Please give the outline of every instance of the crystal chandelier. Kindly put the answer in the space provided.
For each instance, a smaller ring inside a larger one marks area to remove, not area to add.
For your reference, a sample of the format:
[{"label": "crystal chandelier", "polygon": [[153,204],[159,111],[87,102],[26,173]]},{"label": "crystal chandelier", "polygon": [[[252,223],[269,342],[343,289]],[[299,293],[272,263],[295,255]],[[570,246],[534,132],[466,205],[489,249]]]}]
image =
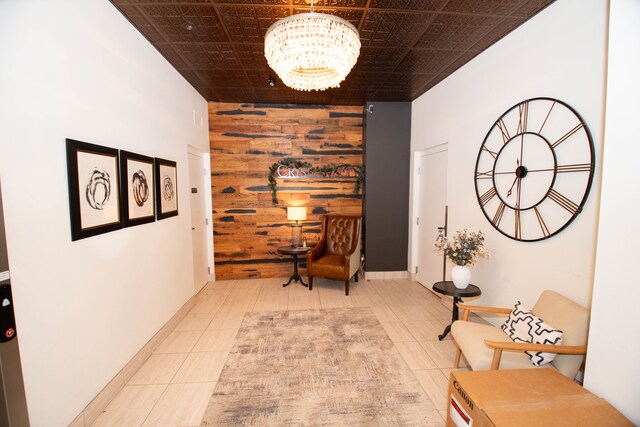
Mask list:
[{"label": "crystal chandelier", "polygon": [[315,13],[311,1],[311,12],[293,15],[277,21],[267,31],[265,37],[265,56],[269,65],[277,74],[286,86],[300,91],[322,90],[339,86],[354,66],[358,58],[361,45],[357,29],[346,20],[329,14]]}]

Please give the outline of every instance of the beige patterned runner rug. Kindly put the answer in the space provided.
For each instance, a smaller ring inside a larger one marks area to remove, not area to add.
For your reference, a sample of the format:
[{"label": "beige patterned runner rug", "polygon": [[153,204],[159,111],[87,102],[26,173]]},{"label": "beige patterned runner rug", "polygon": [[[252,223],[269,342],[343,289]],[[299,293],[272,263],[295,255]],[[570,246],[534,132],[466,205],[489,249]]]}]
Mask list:
[{"label": "beige patterned runner rug", "polygon": [[367,307],[277,312],[254,312],[246,314],[204,415],[202,426],[228,426],[232,425],[273,426],[305,425],[310,426],[417,426],[442,425],[443,421],[371,310]]}]

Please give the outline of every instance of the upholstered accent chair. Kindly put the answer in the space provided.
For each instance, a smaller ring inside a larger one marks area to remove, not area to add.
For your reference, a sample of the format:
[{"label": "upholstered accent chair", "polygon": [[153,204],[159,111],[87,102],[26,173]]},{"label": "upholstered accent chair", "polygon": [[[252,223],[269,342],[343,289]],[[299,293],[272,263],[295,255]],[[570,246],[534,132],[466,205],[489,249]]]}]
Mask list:
[{"label": "upholstered accent chair", "polygon": [[313,290],[313,276],[341,280],[345,281],[345,294],[349,296],[349,284],[351,277],[355,277],[355,281],[358,281],[357,273],[360,267],[361,229],[362,216],[342,215],[323,215],[320,241],[307,255],[307,271],[309,279],[309,290]]},{"label": "upholstered accent chair", "polygon": [[462,319],[454,322],[451,331],[457,350],[454,367],[458,368],[461,355],[463,355],[473,370],[537,368],[524,351],[534,352],[557,353],[552,362],[541,366],[554,368],[567,377],[574,379],[583,361],[587,348],[589,317],[589,310],[556,292],[551,290],[545,290],[530,311],[555,329],[562,331],[562,345],[515,342],[499,327],[467,321],[471,311],[509,314],[513,310],[509,308],[486,307],[457,304],[462,311]]}]

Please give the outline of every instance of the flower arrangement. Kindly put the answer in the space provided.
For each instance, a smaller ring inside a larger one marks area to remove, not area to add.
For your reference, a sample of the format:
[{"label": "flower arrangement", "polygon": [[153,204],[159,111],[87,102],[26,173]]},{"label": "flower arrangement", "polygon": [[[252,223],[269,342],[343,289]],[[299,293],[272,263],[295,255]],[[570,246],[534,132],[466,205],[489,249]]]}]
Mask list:
[{"label": "flower arrangement", "polygon": [[489,253],[484,250],[484,233],[480,231],[476,232],[468,232],[466,228],[462,231],[457,231],[455,235],[450,239],[441,234],[437,238],[435,244],[436,250],[446,256],[455,264],[460,266],[473,265],[478,258],[489,258]]}]

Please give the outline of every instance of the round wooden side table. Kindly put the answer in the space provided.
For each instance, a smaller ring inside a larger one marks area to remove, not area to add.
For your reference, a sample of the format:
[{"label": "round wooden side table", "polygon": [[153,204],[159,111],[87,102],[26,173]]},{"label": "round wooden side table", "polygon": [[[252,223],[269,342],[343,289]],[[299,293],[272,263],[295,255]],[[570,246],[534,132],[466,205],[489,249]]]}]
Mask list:
[{"label": "round wooden side table", "polygon": [[299,246],[295,247],[291,246],[278,247],[277,251],[279,254],[292,256],[293,258],[294,269],[293,274],[289,279],[287,283],[283,284],[283,288],[287,286],[293,281],[297,281],[306,287],[308,286],[303,280],[298,271],[298,256],[302,255],[306,256],[307,252],[313,248],[311,247],[303,247]]},{"label": "round wooden side table", "polygon": [[452,322],[446,326],[442,334],[438,336],[439,340],[443,340],[450,331],[452,323],[459,318],[457,303],[462,302],[462,297],[471,297],[480,296],[481,292],[480,288],[474,285],[470,284],[465,288],[457,288],[452,281],[438,281],[432,287],[432,289],[437,292],[444,295],[453,296]]}]

